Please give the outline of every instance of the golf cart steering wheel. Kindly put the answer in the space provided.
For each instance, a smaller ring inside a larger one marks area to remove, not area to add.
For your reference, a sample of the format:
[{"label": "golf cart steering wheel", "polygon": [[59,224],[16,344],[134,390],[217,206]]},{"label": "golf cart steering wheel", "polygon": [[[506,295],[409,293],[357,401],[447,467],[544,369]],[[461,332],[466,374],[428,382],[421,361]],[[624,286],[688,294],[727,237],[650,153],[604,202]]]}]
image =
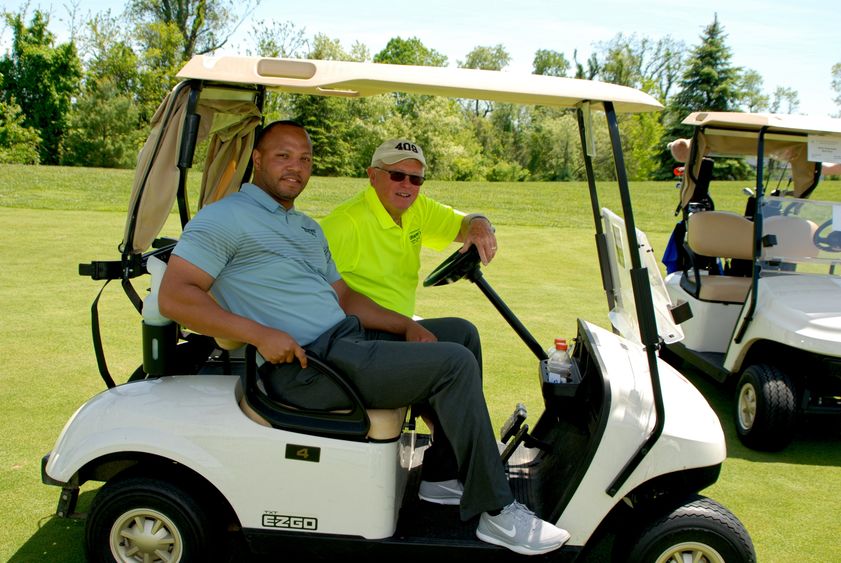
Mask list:
[{"label": "golf cart steering wheel", "polygon": [[826,236],[822,234],[831,226],[833,221],[830,219],[823,223],[816,231],[813,237],[813,241],[816,247],[824,251],[837,253],[841,251],[841,231],[833,230]]},{"label": "golf cart steering wheel", "polygon": [[475,245],[471,245],[468,250],[463,253],[457,250],[434,269],[426,278],[423,283],[424,287],[438,286],[445,285],[455,282],[467,276],[479,268],[480,257]]}]

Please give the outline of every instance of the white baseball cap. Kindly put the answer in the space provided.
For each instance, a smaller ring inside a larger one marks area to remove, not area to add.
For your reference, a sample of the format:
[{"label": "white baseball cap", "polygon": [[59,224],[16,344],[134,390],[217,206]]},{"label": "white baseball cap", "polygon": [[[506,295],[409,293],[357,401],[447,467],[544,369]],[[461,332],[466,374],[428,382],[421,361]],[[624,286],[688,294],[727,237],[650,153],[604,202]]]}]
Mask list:
[{"label": "white baseball cap", "polygon": [[372,157],[371,166],[375,166],[379,163],[391,165],[406,159],[413,159],[417,160],[426,168],[426,163],[422,148],[416,143],[406,139],[389,139],[381,144],[374,152]]}]

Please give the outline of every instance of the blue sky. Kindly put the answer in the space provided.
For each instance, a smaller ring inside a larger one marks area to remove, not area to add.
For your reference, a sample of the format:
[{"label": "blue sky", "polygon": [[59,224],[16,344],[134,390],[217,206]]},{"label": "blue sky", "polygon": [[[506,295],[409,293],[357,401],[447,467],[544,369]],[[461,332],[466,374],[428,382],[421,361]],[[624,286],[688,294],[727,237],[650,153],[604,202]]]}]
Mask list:
[{"label": "blue sky", "polygon": [[[529,72],[535,50],[548,49],[563,52],[569,61],[577,48],[579,61],[585,61],[598,42],[606,42],[620,33],[657,38],[668,36],[696,47],[703,30],[717,15],[725,30],[734,65],[757,70],[763,77],[766,94],[780,85],[798,91],[801,114],[830,115],[841,111],[833,101],[831,85],[831,65],[841,62],[841,9],[835,0],[708,0],[701,2],[682,0],[580,0],[576,3],[563,0],[427,0],[423,2],[384,0],[312,0],[305,2],[265,1],[240,28],[228,51],[244,54],[255,20],[290,22],[310,37],[319,32],[339,41],[348,50],[356,40],[366,45],[374,55],[393,37],[418,37],[426,46],[447,55],[452,66],[476,46],[502,44],[512,56],[511,71]],[[29,0],[30,11],[37,7],[51,12],[51,29],[66,40],[67,8],[72,0]],[[126,2],[115,0],[75,0],[81,16],[110,9],[114,15],[121,13]],[[25,4],[25,0],[3,0],[3,8],[15,11]],[[5,51],[10,39],[8,29],[0,34],[0,50]]]}]

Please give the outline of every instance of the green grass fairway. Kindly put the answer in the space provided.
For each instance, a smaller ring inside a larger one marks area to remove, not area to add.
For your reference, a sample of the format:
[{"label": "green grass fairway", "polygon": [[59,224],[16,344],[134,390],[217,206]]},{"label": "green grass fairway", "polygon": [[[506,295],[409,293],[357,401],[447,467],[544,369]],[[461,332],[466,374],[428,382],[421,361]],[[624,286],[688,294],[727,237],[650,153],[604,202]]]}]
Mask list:
[{"label": "green grass fairway", "polygon": [[[0,359],[0,389],[5,403],[0,451],[0,505],[6,509],[5,525],[0,528],[0,561],[83,562],[84,521],[54,517],[59,490],[40,483],[40,459],[51,449],[62,428],[77,407],[104,388],[97,371],[90,338],[90,306],[102,284],[77,275],[78,263],[118,258],[132,174],[126,171],[0,165]],[[585,183],[455,183],[431,181],[424,185],[425,192],[466,211],[483,211],[495,222],[500,243],[498,258],[483,271],[487,280],[540,342],[548,346],[555,337],[573,338],[578,317],[609,326],[593,241],[593,219]],[[732,391],[691,373],[687,374],[720,415],[730,453],[718,482],[704,493],[731,509],[750,531],[760,562],[787,563],[838,561],[841,532],[841,430],[816,424],[802,430],[793,444],[781,454],[763,454],[744,449],[736,438],[731,420]],[[535,419],[541,408],[536,363],[529,351],[472,283],[460,282],[443,288],[420,288],[418,314],[425,316],[454,315],[470,318],[481,330],[485,354],[485,389],[495,426],[499,426],[518,402],[524,402]],[[100,308],[109,369],[122,382],[141,362],[140,319],[116,283],[104,289]],[[671,182],[632,184],[638,227],[646,231],[659,257],[673,227],[677,192]],[[318,217],[366,184],[362,179],[314,178],[297,207]],[[742,183],[718,183],[713,192],[718,208],[738,210],[743,207]],[[841,182],[828,182],[819,188],[814,198],[841,200]],[[424,252],[423,273],[427,273],[458,246],[454,245],[446,253]],[[619,212],[620,204],[607,183],[599,186],[602,203]],[[80,498],[79,511],[86,510],[97,484],[87,484]],[[164,233],[178,236],[177,219],[174,214]],[[143,277],[134,284],[142,293],[149,284]]]}]

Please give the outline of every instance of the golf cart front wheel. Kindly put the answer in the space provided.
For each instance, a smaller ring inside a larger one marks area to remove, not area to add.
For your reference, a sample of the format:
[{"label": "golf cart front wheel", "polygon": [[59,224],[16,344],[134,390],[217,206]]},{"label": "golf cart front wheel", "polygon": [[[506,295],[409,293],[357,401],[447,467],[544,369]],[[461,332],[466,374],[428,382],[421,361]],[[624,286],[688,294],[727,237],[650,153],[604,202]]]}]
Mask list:
[{"label": "golf cart front wheel", "polygon": [[98,493],[92,505],[86,527],[86,552],[88,561],[99,562],[165,562],[169,563],[212,560],[218,553],[214,552],[215,537],[213,524],[206,510],[187,492],[174,484],[154,479],[139,477],[106,483]]},{"label": "golf cart front wheel", "polygon": [[773,365],[757,364],[748,367],[740,378],[737,388],[734,419],[738,437],[743,444],[751,449],[769,451],[780,451],[792,441],[796,414],[796,395],[793,383],[786,373]]},{"label": "golf cart front wheel", "polygon": [[703,496],[693,496],[686,502],[652,521],[644,527],[637,538],[630,538],[619,546],[620,552],[614,552],[614,560],[632,563],[667,563],[687,561],[709,563],[755,563],[756,559],[754,548],[748,532],[737,518],[719,503]]}]

